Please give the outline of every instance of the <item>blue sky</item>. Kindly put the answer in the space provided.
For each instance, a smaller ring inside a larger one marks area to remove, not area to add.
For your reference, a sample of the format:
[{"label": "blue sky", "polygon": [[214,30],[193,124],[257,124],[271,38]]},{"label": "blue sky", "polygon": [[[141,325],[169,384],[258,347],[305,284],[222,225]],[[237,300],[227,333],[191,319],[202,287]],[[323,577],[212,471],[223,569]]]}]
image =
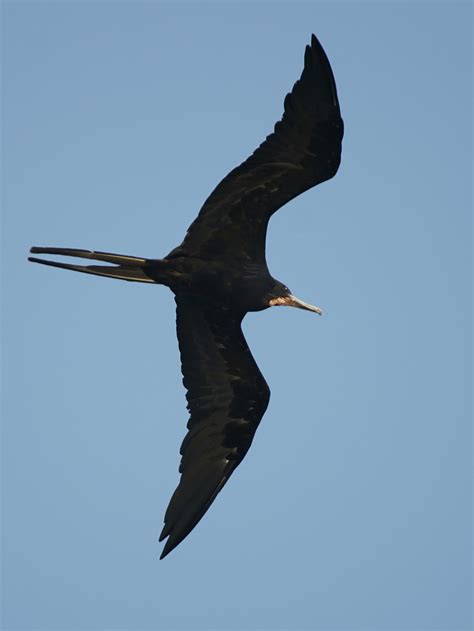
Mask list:
[{"label": "blue sky", "polygon": [[[4,329],[3,522],[3,623],[5,629],[340,629],[467,629],[471,627],[471,451],[469,402],[471,301],[471,7],[469,3],[162,2],[3,3],[3,178]],[[333,66],[346,125],[342,165],[337,177],[288,204],[271,220],[267,251],[270,270],[303,299],[324,308],[322,319],[297,310],[273,309],[246,317],[243,330],[272,391],[271,403],[247,457],[196,530],[163,562],[157,540],[167,502],[178,480],[178,452],[187,419],[175,333],[174,301],[166,288],[120,282],[34,266],[25,261],[30,245],[66,245],[159,258],[176,245],[217,181],[250,154],[280,118],[284,96],[298,77],[311,31],[321,39]]]}]

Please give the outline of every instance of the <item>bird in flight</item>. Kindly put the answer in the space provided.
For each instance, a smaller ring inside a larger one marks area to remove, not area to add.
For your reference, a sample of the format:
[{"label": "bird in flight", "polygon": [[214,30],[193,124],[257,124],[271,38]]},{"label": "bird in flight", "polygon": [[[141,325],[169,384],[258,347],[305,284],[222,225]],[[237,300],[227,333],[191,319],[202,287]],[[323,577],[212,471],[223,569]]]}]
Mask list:
[{"label": "bird in flight", "polygon": [[327,56],[314,34],[305,50],[303,72],[284,101],[284,113],[274,130],[247,160],[230,172],[217,186],[204,203],[197,217],[190,226],[182,243],[161,260],[77,249],[32,246],[31,253],[75,257],[106,263],[110,265],[78,265],[29,256],[31,262],[122,280],[165,285],[175,294],[177,333],[189,418],[186,435],[181,446],[180,480],[166,511],[160,541],[167,539],[160,558],[164,557],[187,536],[201,519],[246,454],[269,402],[270,390],[249,349],[240,326],[246,313],[280,305],[296,307],[320,314],[320,309],[296,298],[285,285],[272,277],[268,269],[265,256],[267,225],[272,214],[296,196],[334,176],[340,164],[343,127],[334,78]]}]

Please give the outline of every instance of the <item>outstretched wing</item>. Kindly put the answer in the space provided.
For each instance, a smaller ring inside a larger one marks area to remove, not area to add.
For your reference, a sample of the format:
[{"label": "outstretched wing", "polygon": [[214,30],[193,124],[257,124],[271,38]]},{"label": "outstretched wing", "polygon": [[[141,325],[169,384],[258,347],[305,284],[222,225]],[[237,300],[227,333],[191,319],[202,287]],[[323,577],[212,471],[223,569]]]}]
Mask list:
[{"label": "outstretched wing", "polygon": [[188,409],[190,413],[188,432],[181,446],[180,482],[171,499],[165,515],[165,524],[159,540],[168,537],[161,558],[165,556],[187,536],[203,516],[249,449],[258,425],[268,405],[270,391],[251,354],[241,330],[241,317],[221,307],[207,304],[192,296],[178,295],[176,299],[177,307],[177,332],[182,361],[183,382],[187,390]]},{"label": "outstretched wing", "polygon": [[268,221],[271,215],[287,202],[310,188],[334,176],[340,164],[343,123],[341,118],[334,77],[327,57],[317,38],[313,34],[310,46],[306,47],[302,75],[284,101],[284,113],[281,121],[276,123],[274,130],[250,157],[226,176],[218,185],[205,202],[198,216],[189,228],[183,243],[171,252],[169,256],[196,256],[201,258],[228,257],[261,262],[265,257],[265,240]]}]

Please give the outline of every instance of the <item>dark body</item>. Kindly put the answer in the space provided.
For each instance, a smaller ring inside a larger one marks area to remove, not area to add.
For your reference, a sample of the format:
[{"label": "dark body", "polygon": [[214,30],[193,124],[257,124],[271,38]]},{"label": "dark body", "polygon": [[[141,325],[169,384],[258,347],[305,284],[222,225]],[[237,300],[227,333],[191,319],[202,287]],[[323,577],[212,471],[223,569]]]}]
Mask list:
[{"label": "dark body", "polygon": [[[149,266],[144,268],[145,273],[158,283],[166,285],[176,294],[189,294],[213,303],[215,308],[220,307],[227,307],[236,313],[240,313],[242,317],[249,311],[259,311],[269,307],[267,296],[275,287],[275,283],[280,290],[283,286],[271,276],[265,263],[250,263],[236,259],[230,264],[224,261],[206,260],[194,257],[178,256],[171,256],[159,261],[153,261]],[[282,294],[276,292],[275,297]]]},{"label": "dark body", "polygon": [[283,116],[273,131],[249,158],[225,177],[207,199],[181,244],[162,259],[151,259],[77,249],[33,247],[31,252],[84,258],[109,263],[113,265],[77,265],[30,257],[35,262],[76,271],[131,281],[166,285],[174,292],[177,308],[177,333],[189,413],[188,432],[181,446],[180,482],[172,497],[165,515],[165,524],[159,540],[168,538],[161,557],[169,553],[194,528],[247,452],[269,401],[270,391],[250,352],[241,329],[241,322],[247,312],[262,310],[273,305],[289,305],[320,313],[318,308],[304,303],[292,295],[287,287],[270,275],[265,258],[265,245],[268,222],[272,214],[292,198],[335,175],[340,162],[343,127],[333,74],[321,45],[313,34],[311,45],[306,47],[303,73],[285,99]]}]

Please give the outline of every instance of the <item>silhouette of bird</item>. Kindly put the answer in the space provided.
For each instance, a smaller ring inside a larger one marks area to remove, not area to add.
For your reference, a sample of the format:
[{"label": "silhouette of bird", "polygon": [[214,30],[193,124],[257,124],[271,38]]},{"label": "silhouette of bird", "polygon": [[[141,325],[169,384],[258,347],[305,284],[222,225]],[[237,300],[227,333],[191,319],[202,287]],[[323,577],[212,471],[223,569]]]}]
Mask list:
[{"label": "silhouette of bird", "polygon": [[265,243],[268,222],[272,214],[296,196],[334,176],[340,164],[343,127],[333,74],[327,56],[314,34],[305,51],[303,72],[284,102],[284,114],[271,133],[252,155],[223,179],[207,199],[188,230],[182,243],[161,260],[77,249],[42,247],[32,247],[31,253],[77,257],[107,263],[112,265],[77,265],[30,257],[30,261],[56,267],[123,280],[166,285],[174,293],[177,307],[177,332],[189,418],[186,435],[181,446],[180,480],[167,508],[160,540],[167,540],[160,558],[164,557],[186,537],[201,519],[247,452],[269,402],[270,390],[249,349],[240,326],[246,313],[280,305],[297,307],[321,314],[320,309],[296,298],[285,285],[270,276],[265,257]]}]

